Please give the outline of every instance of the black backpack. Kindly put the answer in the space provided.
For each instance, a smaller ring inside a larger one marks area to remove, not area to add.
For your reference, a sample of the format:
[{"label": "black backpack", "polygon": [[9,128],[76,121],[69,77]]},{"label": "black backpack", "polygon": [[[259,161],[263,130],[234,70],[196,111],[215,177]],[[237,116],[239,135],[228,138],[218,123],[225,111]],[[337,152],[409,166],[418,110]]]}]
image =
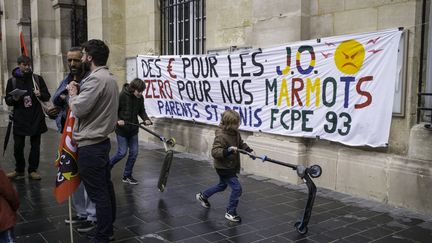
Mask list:
[{"label": "black backpack", "polygon": [[[39,76],[34,74],[32,74],[35,81],[38,86],[39,88],[40,86]],[[13,91],[16,87],[16,78],[14,77],[12,77],[12,89]]]}]

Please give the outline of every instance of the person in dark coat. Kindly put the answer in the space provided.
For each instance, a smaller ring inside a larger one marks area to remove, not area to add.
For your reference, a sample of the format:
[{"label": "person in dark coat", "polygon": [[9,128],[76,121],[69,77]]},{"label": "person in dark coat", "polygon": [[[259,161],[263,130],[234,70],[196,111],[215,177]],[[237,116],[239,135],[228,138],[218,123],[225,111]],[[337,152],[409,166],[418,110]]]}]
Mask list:
[{"label": "person in dark coat", "polygon": [[13,230],[17,220],[16,213],[18,209],[19,205],[19,199],[17,191],[13,187],[9,180],[2,169],[0,167],[0,242],[14,242],[15,239]]},{"label": "person in dark coat", "polygon": [[129,153],[123,174],[123,182],[135,185],[139,183],[132,175],[133,167],[138,154],[138,127],[135,125],[126,124],[129,123],[138,124],[138,115],[143,120],[145,125],[151,125],[152,123],[146,113],[142,93],[145,88],[145,83],[139,78],[133,80],[130,84],[125,84],[120,94],[119,101],[118,117],[117,126],[115,131],[117,136],[118,148],[116,153],[110,160],[111,167],[123,158],[124,158],[129,148]]},{"label": "person in dark coat", "polygon": [[[30,58],[26,56],[21,56],[17,58],[18,67],[12,71],[12,77],[7,81],[5,101],[7,105],[13,107],[13,124],[14,146],[14,155],[16,162],[16,170],[7,174],[9,178],[19,179],[24,178],[25,166],[24,149],[26,136],[30,137],[31,148],[28,160],[29,165],[27,170],[30,178],[34,180],[40,180],[41,176],[37,173],[40,157],[40,145],[41,135],[47,131],[47,127],[45,121],[45,116],[38,98],[42,101],[49,101],[50,95],[44,80],[42,77],[33,73],[30,66]],[[16,89],[19,89],[26,93],[20,95],[16,94],[12,95],[11,92]],[[35,83],[39,88],[35,90]]]}]

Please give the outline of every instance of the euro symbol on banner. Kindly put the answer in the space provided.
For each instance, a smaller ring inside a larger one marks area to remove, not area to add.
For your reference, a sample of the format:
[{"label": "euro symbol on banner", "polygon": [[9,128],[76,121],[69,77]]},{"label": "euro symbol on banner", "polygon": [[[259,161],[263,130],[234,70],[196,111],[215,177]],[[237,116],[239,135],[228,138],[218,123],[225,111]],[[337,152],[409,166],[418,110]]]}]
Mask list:
[{"label": "euro symbol on banner", "polygon": [[169,61],[167,68],[167,70],[171,78],[175,78],[174,79],[178,77],[176,75],[172,73],[173,69],[172,68],[172,62],[176,60],[174,58],[170,58]]}]

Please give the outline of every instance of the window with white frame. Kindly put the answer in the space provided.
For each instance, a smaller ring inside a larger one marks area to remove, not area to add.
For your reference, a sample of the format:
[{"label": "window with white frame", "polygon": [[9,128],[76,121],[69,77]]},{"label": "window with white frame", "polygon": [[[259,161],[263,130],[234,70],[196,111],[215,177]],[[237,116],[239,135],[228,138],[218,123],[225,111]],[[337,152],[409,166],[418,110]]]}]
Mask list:
[{"label": "window with white frame", "polygon": [[160,0],[161,14],[161,54],[166,55],[198,54],[203,54],[205,50],[205,0]]}]

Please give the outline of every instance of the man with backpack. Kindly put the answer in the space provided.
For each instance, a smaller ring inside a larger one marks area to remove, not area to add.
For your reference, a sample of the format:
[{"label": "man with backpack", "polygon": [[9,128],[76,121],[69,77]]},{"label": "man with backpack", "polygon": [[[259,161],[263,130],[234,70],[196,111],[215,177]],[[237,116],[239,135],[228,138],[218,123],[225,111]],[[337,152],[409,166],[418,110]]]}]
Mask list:
[{"label": "man with backpack", "polygon": [[14,147],[14,155],[16,163],[15,171],[8,173],[7,176],[12,179],[21,179],[25,177],[25,160],[24,156],[25,138],[30,136],[30,142],[31,146],[28,161],[29,164],[27,169],[29,178],[35,180],[40,180],[41,177],[37,171],[39,165],[40,155],[40,148],[41,134],[47,132],[47,127],[45,121],[45,115],[42,109],[40,102],[50,101],[50,94],[42,77],[33,73],[30,66],[31,61],[29,57],[25,56],[19,56],[17,60],[18,67],[12,71],[12,77],[7,81],[5,101],[7,105],[13,107],[13,125]]}]

